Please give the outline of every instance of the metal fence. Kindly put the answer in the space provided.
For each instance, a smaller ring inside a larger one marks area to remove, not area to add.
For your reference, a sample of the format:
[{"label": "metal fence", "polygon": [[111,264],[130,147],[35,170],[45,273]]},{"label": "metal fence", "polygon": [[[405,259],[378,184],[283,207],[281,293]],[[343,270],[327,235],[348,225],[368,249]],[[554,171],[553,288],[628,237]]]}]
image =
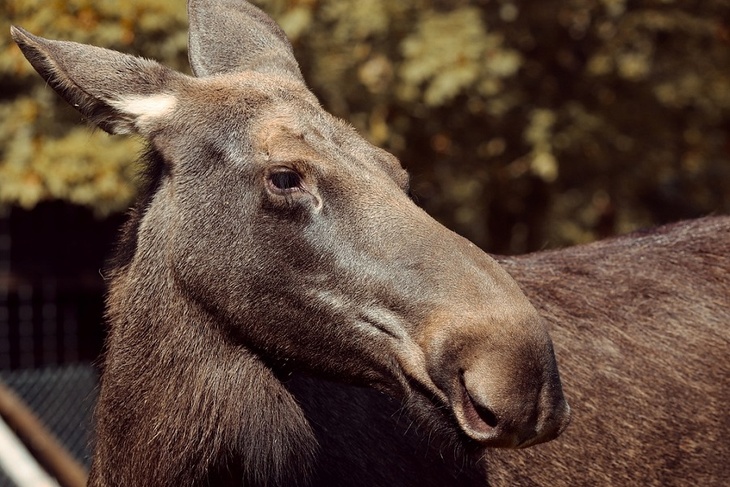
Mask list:
[{"label": "metal fence", "polygon": [[[91,423],[94,405],[96,400],[96,389],[98,374],[94,367],[89,364],[75,365],[11,371],[0,371],[0,380],[12,389],[35,414],[43,425],[50,431],[76,460],[87,467],[90,463]],[[0,487],[15,487],[8,477],[0,470]]]},{"label": "metal fence", "polygon": [[[103,338],[103,281],[99,273],[119,222],[98,220],[86,210],[56,203],[41,205],[32,211],[14,209],[9,212],[0,210],[0,380],[14,392],[79,462],[88,467],[90,459],[90,437],[92,412],[95,403],[98,372],[93,365],[100,351]],[[9,478],[0,470],[0,487],[14,487]]]}]

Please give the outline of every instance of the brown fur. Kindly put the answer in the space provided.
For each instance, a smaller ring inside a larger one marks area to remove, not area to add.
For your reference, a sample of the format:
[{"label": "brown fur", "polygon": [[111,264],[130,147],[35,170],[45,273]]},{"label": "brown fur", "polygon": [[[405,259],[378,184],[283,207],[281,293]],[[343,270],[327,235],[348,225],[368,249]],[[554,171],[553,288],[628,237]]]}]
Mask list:
[{"label": "brown fur", "polygon": [[730,478],[730,415],[727,408],[730,403],[730,217],[725,216],[690,221],[583,246],[500,260],[549,323],[569,399],[575,413],[573,425],[555,442],[519,453],[495,452],[490,458],[491,485],[537,485],[553,487],[583,485],[688,486],[724,486]]}]

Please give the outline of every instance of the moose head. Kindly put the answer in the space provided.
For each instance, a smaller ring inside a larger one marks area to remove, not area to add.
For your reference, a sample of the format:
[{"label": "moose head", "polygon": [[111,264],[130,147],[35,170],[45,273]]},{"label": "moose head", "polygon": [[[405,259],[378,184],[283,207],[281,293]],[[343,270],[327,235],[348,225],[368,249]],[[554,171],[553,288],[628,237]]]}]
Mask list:
[{"label": "moose head", "polygon": [[[242,0],[190,1],[189,57],[194,77],[173,71],[153,61],[77,43],[47,40],[15,27],[11,33],[27,58],[48,84],[95,125],[112,134],[138,134],[148,141],[148,183],[126,225],[111,277],[107,307],[110,326],[97,420],[97,444],[91,483],[152,484],[193,482],[215,468],[229,470],[238,462],[250,482],[286,483],[291,466],[311,462],[311,433],[297,405],[282,383],[292,370],[375,388],[401,398],[409,411],[462,443],[483,447],[523,447],[554,439],[566,426],[569,418],[550,339],[540,317],[508,274],[486,253],[433,220],[408,197],[409,176],[394,156],[368,143],[350,126],[326,112],[306,86],[284,33],[266,14]],[[144,462],[151,473],[145,478],[133,472]]]}]

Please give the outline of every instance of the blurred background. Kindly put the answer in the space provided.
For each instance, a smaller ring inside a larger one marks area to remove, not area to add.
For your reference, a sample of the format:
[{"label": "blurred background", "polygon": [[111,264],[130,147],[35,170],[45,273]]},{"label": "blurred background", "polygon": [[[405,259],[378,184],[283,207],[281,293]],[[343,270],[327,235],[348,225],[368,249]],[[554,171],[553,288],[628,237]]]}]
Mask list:
[{"label": "blurred background", "polygon": [[[414,198],[435,218],[492,253],[513,254],[586,242],[643,227],[730,210],[730,3],[726,0],[540,0],[259,0],[254,2],[277,19],[292,40],[306,80],[328,110],[354,124],[370,141],[396,154],[411,173]],[[164,0],[86,1],[5,0],[2,4],[0,47],[0,377],[27,398],[49,371],[71,374],[65,395],[82,398],[68,406],[85,418],[93,401],[94,369],[88,366],[98,355],[102,341],[103,280],[100,272],[126,208],[135,195],[136,159],[143,147],[139,139],[109,136],[91,128],[36,75],[7,34],[11,22],[45,37],[79,41],[153,58],[187,73],[185,2]],[[76,454],[83,461],[85,453],[83,436]]]}]

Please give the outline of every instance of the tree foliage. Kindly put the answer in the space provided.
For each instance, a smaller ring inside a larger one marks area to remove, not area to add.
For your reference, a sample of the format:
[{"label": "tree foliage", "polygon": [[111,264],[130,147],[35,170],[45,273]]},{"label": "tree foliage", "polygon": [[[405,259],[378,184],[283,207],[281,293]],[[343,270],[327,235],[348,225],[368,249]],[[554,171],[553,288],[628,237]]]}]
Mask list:
[{"label": "tree foliage", "polygon": [[[507,0],[260,0],[256,2],[277,19],[293,41],[307,81],[330,111],[351,121],[367,138],[397,154],[413,175],[413,188],[420,204],[439,219],[494,252],[517,252],[584,241],[654,223],[730,210],[730,7],[725,0],[682,1],[674,0],[585,0],[526,2]],[[109,137],[79,125],[79,117],[44,86],[6,36],[0,44],[0,202],[30,206],[43,199],[59,198],[94,206],[101,213],[124,209],[134,192],[134,163],[140,142]],[[49,2],[6,0],[6,17],[42,36],[75,40],[147,56],[186,71],[186,24],[184,3],[159,0]]]},{"label": "tree foliage", "polygon": [[[94,207],[100,215],[123,210],[134,196],[136,169],[135,162],[141,149],[140,141],[130,138],[108,136],[81,123],[80,116],[47,87],[24,58],[9,36],[9,22],[4,19],[2,29],[6,34],[0,37],[0,88],[4,96],[0,100],[0,204],[14,204],[29,208],[43,200],[59,199]],[[6,0],[3,5],[3,18],[45,37],[69,40],[102,46],[159,59],[182,70],[186,65],[186,18],[184,5],[171,10],[169,2],[162,0],[146,0],[142,2],[89,1],[47,2],[34,0]]]}]

